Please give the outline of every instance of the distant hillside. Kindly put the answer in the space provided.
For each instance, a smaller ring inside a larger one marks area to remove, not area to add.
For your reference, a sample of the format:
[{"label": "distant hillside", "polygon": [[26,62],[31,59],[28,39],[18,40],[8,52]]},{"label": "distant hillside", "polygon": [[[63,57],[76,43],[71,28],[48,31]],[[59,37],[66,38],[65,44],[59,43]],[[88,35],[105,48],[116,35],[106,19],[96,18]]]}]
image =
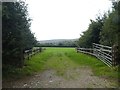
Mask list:
[{"label": "distant hillside", "polygon": [[43,40],[38,42],[39,45],[42,46],[76,46],[75,43],[75,41],[78,41],[78,39],[55,39],[51,40]]},{"label": "distant hillside", "polygon": [[79,39],[53,39],[51,40],[43,40],[38,42],[42,44],[45,43],[58,43],[66,41],[70,41],[73,42]]}]

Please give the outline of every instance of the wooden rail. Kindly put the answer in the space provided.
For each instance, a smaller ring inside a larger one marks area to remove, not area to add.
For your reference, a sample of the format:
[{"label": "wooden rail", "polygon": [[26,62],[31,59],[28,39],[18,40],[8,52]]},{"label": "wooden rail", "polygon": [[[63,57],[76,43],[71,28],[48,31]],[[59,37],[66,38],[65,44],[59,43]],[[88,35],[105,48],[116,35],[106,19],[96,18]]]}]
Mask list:
[{"label": "wooden rail", "polygon": [[117,52],[118,54],[118,46],[115,45],[112,47],[102,45],[93,43],[93,48],[77,48],[77,52],[82,52],[83,53],[92,55],[96,57],[102,61],[103,62],[110,67],[113,66],[115,66],[119,64],[118,61],[119,61],[118,56]]},{"label": "wooden rail", "polygon": [[29,61],[30,57],[31,57],[39,52],[43,51],[41,50],[43,49],[39,47],[35,47],[34,49],[25,50],[24,53],[24,58],[25,60],[27,58]]}]

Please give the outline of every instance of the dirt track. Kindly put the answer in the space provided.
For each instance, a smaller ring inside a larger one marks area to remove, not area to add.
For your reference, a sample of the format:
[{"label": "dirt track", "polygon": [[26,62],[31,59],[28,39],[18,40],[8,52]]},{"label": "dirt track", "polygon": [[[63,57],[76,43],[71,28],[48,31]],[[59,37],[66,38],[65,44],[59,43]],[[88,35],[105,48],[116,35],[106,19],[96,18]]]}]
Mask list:
[{"label": "dirt track", "polygon": [[63,75],[65,76],[58,76],[55,70],[45,70],[44,72],[35,74],[36,75],[31,76],[15,81],[11,82],[7,82],[3,83],[3,89],[4,87],[9,88],[112,88],[116,87],[111,84],[113,83],[106,80],[106,79],[95,76],[93,74],[90,68],[86,67],[80,67],[82,68],[77,68],[69,70]]}]

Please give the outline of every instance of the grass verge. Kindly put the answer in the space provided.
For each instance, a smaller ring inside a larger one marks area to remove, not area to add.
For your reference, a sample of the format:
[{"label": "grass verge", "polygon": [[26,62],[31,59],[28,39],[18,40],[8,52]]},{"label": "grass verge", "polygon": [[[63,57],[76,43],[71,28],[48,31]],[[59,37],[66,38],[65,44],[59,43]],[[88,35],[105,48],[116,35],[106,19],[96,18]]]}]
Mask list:
[{"label": "grass verge", "polygon": [[116,69],[108,67],[108,66],[103,63],[103,62],[96,58],[92,56],[81,53],[74,53],[77,51],[71,50],[65,54],[70,58],[71,58],[72,62],[73,60],[74,62],[80,64],[78,65],[88,66],[92,68],[94,74],[98,76],[106,77],[107,79],[107,77],[110,78],[114,79],[118,79],[119,76],[120,78],[120,71],[119,73],[117,67]]},{"label": "grass verge", "polygon": [[3,79],[16,79],[23,78],[23,77],[31,75],[35,73],[35,72],[39,72],[43,70],[43,66],[45,62],[46,62],[48,58],[52,56],[52,52],[51,54],[48,50],[48,52],[43,51],[42,53],[39,53],[34,56],[29,59],[31,60],[25,60],[25,66],[22,67],[24,68],[15,68],[11,66],[8,67],[8,71],[7,69],[6,72],[3,73]]}]

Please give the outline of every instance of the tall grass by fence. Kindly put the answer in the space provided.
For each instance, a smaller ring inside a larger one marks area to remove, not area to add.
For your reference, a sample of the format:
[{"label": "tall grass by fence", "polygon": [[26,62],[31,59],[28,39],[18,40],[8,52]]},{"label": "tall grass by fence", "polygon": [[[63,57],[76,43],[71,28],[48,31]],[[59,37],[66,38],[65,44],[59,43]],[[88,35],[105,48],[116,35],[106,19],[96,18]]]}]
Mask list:
[{"label": "tall grass by fence", "polygon": [[119,64],[118,51],[118,46],[115,45],[111,47],[98,44],[93,43],[93,48],[77,48],[77,52],[82,52],[83,53],[92,55],[96,57],[102,61],[103,62],[110,67],[113,66],[115,66]]}]

